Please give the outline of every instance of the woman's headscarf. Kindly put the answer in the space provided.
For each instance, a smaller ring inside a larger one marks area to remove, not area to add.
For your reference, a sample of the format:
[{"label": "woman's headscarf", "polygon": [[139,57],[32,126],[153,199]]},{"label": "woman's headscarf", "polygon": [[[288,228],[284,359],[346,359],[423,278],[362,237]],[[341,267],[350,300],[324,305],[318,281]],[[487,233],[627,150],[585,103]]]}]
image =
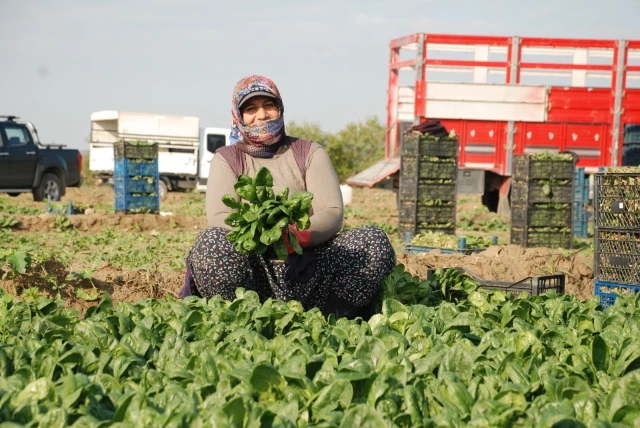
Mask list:
[{"label": "woman's headscarf", "polygon": [[[233,93],[232,110],[233,121],[230,139],[232,144],[237,143],[240,148],[254,156],[263,157],[272,157],[277,149],[285,134],[285,130],[283,114],[284,110],[283,103],[278,88],[270,79],[257,75],[251,75],[242,79],[237,83]],[[247,95],[257,91],[269,93],[275,97],[275,101],[280,113],[278,118],[246,125],[243,122],[239,104]]]}]

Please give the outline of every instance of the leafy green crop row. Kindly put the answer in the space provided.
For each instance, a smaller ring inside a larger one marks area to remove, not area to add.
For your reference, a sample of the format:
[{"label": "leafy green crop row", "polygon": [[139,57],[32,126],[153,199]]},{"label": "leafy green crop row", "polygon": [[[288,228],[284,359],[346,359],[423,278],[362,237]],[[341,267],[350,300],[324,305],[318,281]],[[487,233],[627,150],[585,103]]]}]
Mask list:
[{"label": "leafy green crop row", "polygon": [[24,234],[5,233],[1,236],[4,248],[28,253],[35,250],[47,252],[65,265],[70,264],[71,260],[80,261],[88,265],[105,262],[118,266],[134,269],[140,269],[151,268],[161,270],[166,268],[175,269],[184,269],[184,259],[197,234],[197,229],[192,232],[180,231],[168,233],[138,232],[127,232],[114,227],[106,227],[98,232],[90,234],[83,233],[70,229],[63,232],[24,235]]},{"label": "leafy green crop row", "polygon": [[[439,248],[455,249],[459,249],[459,240],[457,236],[439,232],[427,231],[415,235],[411,240],[411,244],[419,246]],[[490,238],[486,238],[474,236],[466,236],[466,249],[484,249],[493,245]]]},{"label": "leafy green crop row", "polygon": [[218,297],[207,300],[190,297],[184,301],[147,300],[136,304],[122,303],[114,307],[108,299],[88,311],[83,320],[57,302],[42,300],[30,305],[4,294],[0,300],[0,420],[47,426],[264,426],[448,426],[587,426],[591,427],[638,426],[640,419],[640,298],[621,297],[604,313],[593,300],[581,304],[574,296],[553,294],[517,299],[503,292],[478,289],[465,279],[449,276],[438,284],[449,298],[434,306],[404,305],[393,299],[384,300],[382,312],[368,321],[325,319],[317,309],[305,312],[299,303],[268,300],[261,305],[256,294],[238,288],[236,301],[227,302]]}]

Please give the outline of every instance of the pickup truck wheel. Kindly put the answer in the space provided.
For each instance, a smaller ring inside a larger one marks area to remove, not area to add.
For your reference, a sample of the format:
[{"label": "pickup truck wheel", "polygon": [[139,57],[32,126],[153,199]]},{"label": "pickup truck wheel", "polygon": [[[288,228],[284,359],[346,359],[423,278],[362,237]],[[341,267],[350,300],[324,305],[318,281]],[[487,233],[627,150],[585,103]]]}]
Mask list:
[{"label": "pickup truck wheel", "polygon": [[51,173],[45,173],[42,178],[39,186],[33,189],[33,195],[35,201],[42,201],[49,198],[53,201],[59,201],[63,192],[62,186],[60,178],[56,175]]},{"label": "pickup truck wheel", "polygon": [[166,182],[161,179],[160,181],[159,179],[159,193],[160,199],[165,199],[169,191],[169,189],[166,183]]}]

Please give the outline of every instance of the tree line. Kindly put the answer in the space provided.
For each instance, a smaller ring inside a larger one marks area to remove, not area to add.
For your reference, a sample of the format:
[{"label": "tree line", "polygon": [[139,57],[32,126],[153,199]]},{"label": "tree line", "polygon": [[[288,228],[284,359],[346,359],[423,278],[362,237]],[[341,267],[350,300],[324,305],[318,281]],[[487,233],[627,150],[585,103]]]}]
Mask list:
[{"label": "tree line", "polygon": [[341,184],[351,176],[363,170],[384,158],[385,128],[377,117],[369,117],[362,121],[349,123],[342,129],[335,133],[330,133],[323,130],[317,122],[307,122],[297,123],[293,121],[286,124],[286,133],[291,136],[314,141],[324,147],[331,159]]}]

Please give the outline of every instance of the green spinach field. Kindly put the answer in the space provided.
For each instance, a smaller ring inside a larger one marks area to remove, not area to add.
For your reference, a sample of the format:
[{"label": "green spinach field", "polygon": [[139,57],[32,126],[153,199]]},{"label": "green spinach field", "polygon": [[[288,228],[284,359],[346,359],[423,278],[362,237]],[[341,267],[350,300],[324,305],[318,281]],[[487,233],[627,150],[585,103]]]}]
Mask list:
[{"label": "green spinach field", "polygon": [[[476,256],[403,255],[392,192],[376,189],[354,191],[354,203],[345,210],[345,228],[375,223],[388,233],[398,253],[398,266],[385,282],[377,313],[368,321],[325,318],[317,309],[305,312],[297,302],[258,301],[256,293],[238,288],[235,301],[176,297],[184,281],[184,259],[198,232],[206,226],[202,194],[170,194],[161,207],[163,215],[122,215],[113,212],[112,191],[91,186],[70,190],[66,200],[92,204],[92,212],[82,215],[45,214],[43,205],[24,195],[14,199],[0,194],[0,422],[1,426],[91,427],[115,426],[216,427],[353,427],[607,427],[640,426],[640,297],[622,296],[604,312],[585,284],[592,283],[589,248],[564,253],[499,244]],[[555,272],[567,274],[566,295],[551,293],[534,296],[485,289],[456,270],[438,270],[430,280],[425,280],[426,269],[465,266],[488,279],[509,280]],[[497,234],[505,242],[503,223],[480,209],[472,208],[462,218],[473,234]]]}]

